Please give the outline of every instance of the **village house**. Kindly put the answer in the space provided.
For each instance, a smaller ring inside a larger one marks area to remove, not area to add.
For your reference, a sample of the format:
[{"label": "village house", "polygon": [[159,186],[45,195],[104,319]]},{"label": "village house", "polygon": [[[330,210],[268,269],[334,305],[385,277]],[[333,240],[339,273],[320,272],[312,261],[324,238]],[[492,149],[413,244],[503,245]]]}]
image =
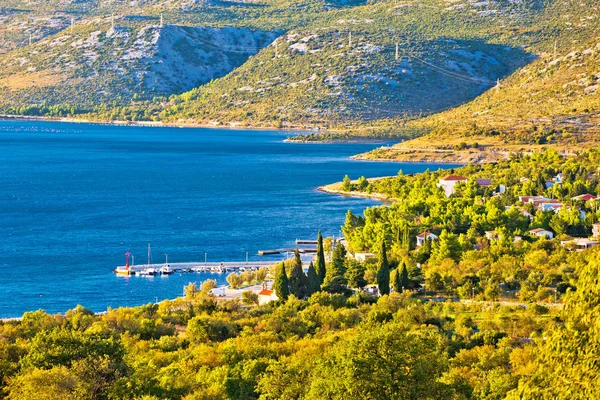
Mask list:
[{"label": "village house", "polygon": [[535,228],[537,229],[530,230],[528,233],[533,236],[541,238],[545,237],[546,238],[550,240],[554,238],[554,233],[548,230],[546,230],[542,228]]},{"label": "village house", "polygon": [[450,197],[455,192],[454,187],[459,183],[465,183],[469,180],[463,176],[454,175],[450,175],[440,180],[437,186],[443,189],[447,197]]},{"label": "village house", "polygon": [[[369,259],[378,257],[377,256],[377,255],[373,253],[359,252],[360,253],[355,253],[353,257],[354,257],[355,260],[360,262],[364,262]],[[350,258],[350,253],[348,255]]]},{"label": "village house", "polygon": [[535,201],[546,201],[553,200],[542,196],[519,196],[519,201],[525,204],[529,203],[533,203]]},{"label": "village house", "polygon": [[575,201],[582,201],[586,202],[589,201],[597,200],[597,197],[593,195],[588,193],[589,194],[583,194],[578,196],[572,197],[572,200]]},{"label": "village house", "polygon": [[484,187],[489,187],[491,184],[491,179],[487,178],[476,178],[476,181],[479,186]]},{"label": "village house", "polygon": [[417,247],[419,247],[423,245],[427,239],[432,240],[432,241],[437,239],[439,237],[429,231],[426,231],[416,236],[417,242]]},{"label": "village house", "polygon": [[599,238],[600,236],[600,222],[597,222],[593,224],[592,231],[593,238]]},{"label": "village house", "polygon": [[598,241],[586,238],[576,238],[572,240],[561,241],[561,245],[568,248],[572,247],[574,249],[578,251],[582,251],[593,247],[598,245]]},{"label": "village house", "polygon": [[486,238],[490,241],[500,240],[499,239],[499,235],[495,232],[497,231],[494,230],[490,231],[486,231],[485,234]]},{"label": "village house", "polygon": [[264,289],[259,292],[258,293],[258,297],[259,305],[262,305],[267,304],[272,301],[276,301],[278,300],[278,296],[276,294],[274,290]]}]

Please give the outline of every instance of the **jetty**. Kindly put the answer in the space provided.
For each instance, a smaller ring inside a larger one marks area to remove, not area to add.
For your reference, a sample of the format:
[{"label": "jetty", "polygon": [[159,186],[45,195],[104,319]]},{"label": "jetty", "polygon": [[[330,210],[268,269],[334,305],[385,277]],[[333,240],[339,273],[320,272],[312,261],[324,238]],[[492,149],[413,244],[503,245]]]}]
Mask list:
[{"label": "jetty", "polygon": [[[253,261],[245,262],[190,262],[174,263],[140,264],[133,266],[129,265],[129,270],[136,274],[139,274],[149,270],[153,270],[159,273],[167,268],[171,272],[185,273],[202,272],[222,273],[246,271],[247,270],[257,270],[263,267],[268,267],[274,263],[271,261]],[[126,269],[126,266],[118,266],[116,270],[122,270]]]},{"label": "jetty", "polygon": [[[296,248],[285,248],[283,249],[258,250],[258,255],[263,256],[270,255],[274,255],[290,253],[291,254],[295,252]],[[300,254],[312,254],[317,252],[317,248],[299,248],[296,250],[298,250]]]}]

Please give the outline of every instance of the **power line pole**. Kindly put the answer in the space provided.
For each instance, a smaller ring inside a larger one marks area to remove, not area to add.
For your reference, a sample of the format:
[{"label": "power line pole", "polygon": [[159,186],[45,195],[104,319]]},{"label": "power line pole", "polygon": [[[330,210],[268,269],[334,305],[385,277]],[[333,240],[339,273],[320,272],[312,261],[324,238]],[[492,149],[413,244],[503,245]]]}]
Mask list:
[{"label": "power line pole", "polygon": [[396,43],[395,52],[395,60],[398,61],[399,55],[399,45],[400,44]]},{"label": "power line pole", "polygon": [[275,44],[275,57],[278,58],[278,42],[276,39]]},{"label": "power line pole", "polygon": [[74,18],[71,18],[70,31],[71,34],[73,34],[74,20]]},{"label": "power line pole", "polygon": [[160,19],[160,27],[162,28],[164,26],[164,22],[163,15],[161,12]]},{"label": "power line pole", "polygon": [[111,27],[114,31],[114,15],[115,14],[111,15]]},{"label": "power line pole", "polygon": [[558,58],[557,57],[557,40],[555,40],[554,45],[554,59]]},{"label": "power line pole", "polygon": [[350,30],[349,34],[348,43],[348,47],[351,48],[352,44],[352,34]]},{"label": "power line pole", "polygon": [[30,32],[29,39],[29,44],[31,47],[32,43],[32,35]]}]

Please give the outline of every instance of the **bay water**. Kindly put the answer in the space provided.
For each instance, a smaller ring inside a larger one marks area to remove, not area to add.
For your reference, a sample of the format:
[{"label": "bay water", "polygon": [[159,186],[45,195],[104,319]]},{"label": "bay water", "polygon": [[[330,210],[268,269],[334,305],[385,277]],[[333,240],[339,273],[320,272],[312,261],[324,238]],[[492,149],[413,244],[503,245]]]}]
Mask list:
[{"label": "bay water", "polygon": [[[353,178],[395,175],[401,168],[406,174],[450,166],[354,161],[348,157],[375,148],[378,144],[295,144],[282,142],[289,133],[273,131],[152,127],[22,121],[0,121],[0,317],[17,317],[28,311],[43,309],[50,313],[63,312],[80,304],[95,311],[103,311],[109,307],[132,306],[179,296],[186,284],[212,278],[224,284],[226,275],[205,273],[174,274],[167,277],[120,277],[111,272],[118,265],[124,265],[124,252],[132,252],[136,264],[147,263],[147,243],[152,245],[152,262],[163,262],[168,254],[169,262],[204,261],[205,252],[209,261],[244,261],[248,252],[250,260],[260,260],[257,250],[293,247],[296,239],[316,239],[318,229],[325,235],[339,235],[347,209],[358,213],[378,203],[374,200],[336,196],[317,192],[317,186],[341,180],[346,173]],[[273,256],[265,260],[278,260],[283,256]]]}]

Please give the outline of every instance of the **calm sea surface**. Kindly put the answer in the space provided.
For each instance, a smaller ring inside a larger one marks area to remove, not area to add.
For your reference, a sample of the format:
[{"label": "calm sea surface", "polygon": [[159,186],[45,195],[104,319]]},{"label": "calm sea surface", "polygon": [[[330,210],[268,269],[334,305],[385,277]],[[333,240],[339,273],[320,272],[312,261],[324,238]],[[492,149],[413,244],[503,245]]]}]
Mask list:
[{"label": "calm sea surface", "polygon": [[147,262],[147,244],[152,243],[152,262],[163,262],[167,253],[171,262],[202,261],[206,251],[209,261],[243,261],[248,251],[252,260],[259,260],[257,250],[294,246],[295,238],[315,238],[319,228],[327,235],[337,235],[347,209],[359,212],[377,203],[371,200],[346,198],[320,193],[314,190],[320,185],[340,180],[347,172],[351,177],[393,175],[400,169],[407,173],[440,168],[433,165],[349,161],[348,156],[377,147],[369,144],[285,144],[283,132],[203,129],[155,128],[36,122],[0,121],[0,317],[20,316],[23,312],[40,309],[53,313],[62,312],[81,304],[97,312],[109,307],[130,306],[178,296],[188,282],[200,282],[209,277],[225,282],[225,276],[216,274],[177,274],[162,278],[117,277],[110,271],[124,262],[124,252],[131,251],[137,264]]}]

